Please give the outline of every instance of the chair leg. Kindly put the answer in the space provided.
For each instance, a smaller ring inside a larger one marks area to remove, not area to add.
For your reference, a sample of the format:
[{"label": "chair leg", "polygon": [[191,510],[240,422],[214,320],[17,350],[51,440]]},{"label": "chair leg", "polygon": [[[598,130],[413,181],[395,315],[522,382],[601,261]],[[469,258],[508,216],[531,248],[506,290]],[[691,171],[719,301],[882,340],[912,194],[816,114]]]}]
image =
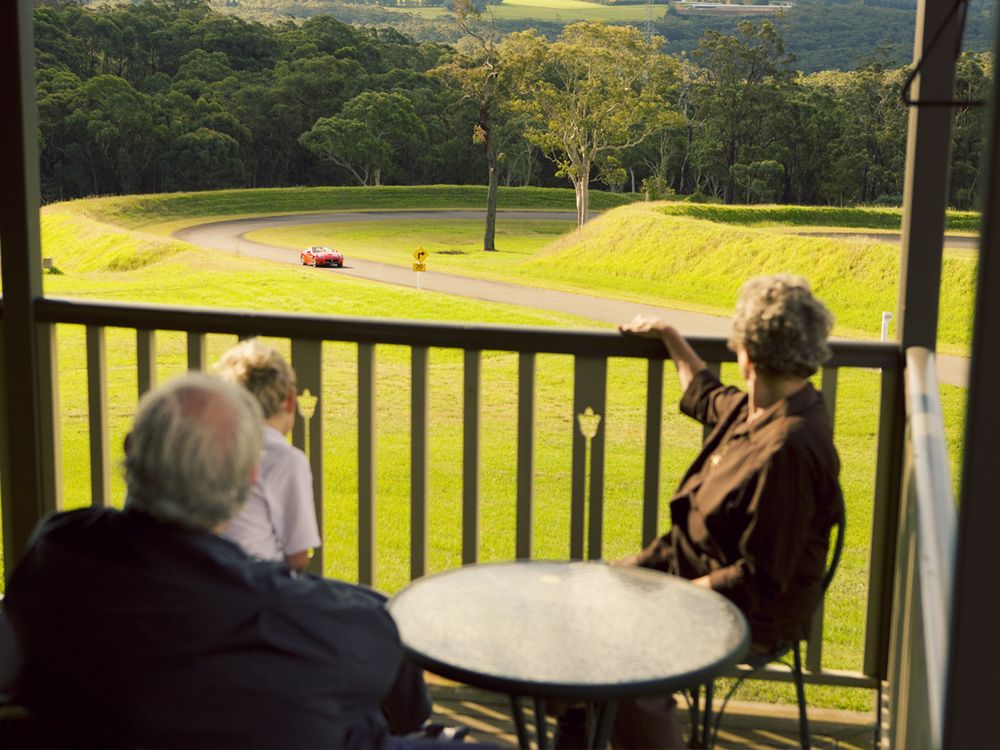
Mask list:
[{"label": "chair leg", "polygon": [[595,750],[606,750],[611,739],[618,702],[613,700],[603,703],[598,710],[594,736],[589,737],[589,746]]},{"label": "chair leg", "polygon": [[804,686],[804,680],[801,657],[800,642],[796,640],[793,651],[794,665],[793,670],[798,702],[799,716],[800,743],[803,750],[809,750],[810,744],[810,737],[807,712],[807,707]]},{"label": "chair leg", "polygon": [[[713,733],[711,720],[713,708],[714,686],[714,681],[710,680],[705,686],[705,698],[702,735],[703,748],[711,749],[714,745],[716,737],[718,720],[716,723],[716,729]],[[721,719],[721,712],[719,717]]]},{"label": "chair leg", "polygon": [[699,706],[701,686],[697,685],[689,689],[689,698],[688,702],[689,710],[690,728],[689,748],[701,748],[704,746],[702,741],[699,737],[700,717],[700,704]]},{"label": "chair leg", "polygon": [[531,746],[520,696],[510,695],[511,709],[514,722],[520,750],[530,750]]},{"label": "chair leg", "polygon": [[549,741],[547,725],[547,714],[545,702],[544,698],[536,697],[534,702],[535,706],[536,734],[537,744],[538,750],[549,750]]}]

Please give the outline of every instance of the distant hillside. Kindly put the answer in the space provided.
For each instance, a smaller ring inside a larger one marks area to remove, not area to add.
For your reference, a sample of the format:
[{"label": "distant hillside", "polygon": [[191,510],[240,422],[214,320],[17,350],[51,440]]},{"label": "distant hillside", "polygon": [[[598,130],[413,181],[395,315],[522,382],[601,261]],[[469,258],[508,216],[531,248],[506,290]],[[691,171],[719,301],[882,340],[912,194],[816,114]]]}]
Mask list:
[{"label": "distant hillside", "polygon": [[[797,57],[795,67],[807,73],[831,69],[852,70],[876,58],[892,66],[911,62],[916,0],[797,0],[794,7],[776,17],[786,31],[786,49]],[[460,36],[448,7],[448,0],[361,0],[353,3],[342,0],[209,0],[215,8],[261,21],[329,15],[349,24],[391,26],[418,41],[456,41]],[[645,26],[647,9],[643,3],[587,2],[580,0],[509,0],[487,8],[496,16],[498,29],[504,34],[531,27],[552,38],[568,23],[580,20],[597,20]],[[730,34],[742,18],[679,12],[660,0],[652,7],[655,31],[666,38],[665,51],[672,53],[693,52],[705,31],[711,29]],[[983,0],[972,0],[966,25],[964,50],[985,51],[992,48],[995,6]]]}]

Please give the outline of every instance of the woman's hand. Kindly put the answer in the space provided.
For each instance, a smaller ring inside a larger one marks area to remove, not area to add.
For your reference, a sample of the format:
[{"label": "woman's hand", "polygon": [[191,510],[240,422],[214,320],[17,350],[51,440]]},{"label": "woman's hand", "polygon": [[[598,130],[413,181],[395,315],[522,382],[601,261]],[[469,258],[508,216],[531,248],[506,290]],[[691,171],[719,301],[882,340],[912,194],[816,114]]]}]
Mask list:
[{"label": "woman's hand", "polygon": [[679,335],[673,327],[661,319],[640,314],[637,314],[632,320],[627,323],[617,325],[619,330],[623,334],[635,335],[650,338],[661,338],[670,333]]},{"label": "woman's hand", "polygon": [[658,339],[662,341],[676,366],[682,391],[685,391],[696,373],[705,368],[705,364],[680,333],[671,325],[661,319],[638,314],[630,322],[618,325],[618,330],[624,334]]}]

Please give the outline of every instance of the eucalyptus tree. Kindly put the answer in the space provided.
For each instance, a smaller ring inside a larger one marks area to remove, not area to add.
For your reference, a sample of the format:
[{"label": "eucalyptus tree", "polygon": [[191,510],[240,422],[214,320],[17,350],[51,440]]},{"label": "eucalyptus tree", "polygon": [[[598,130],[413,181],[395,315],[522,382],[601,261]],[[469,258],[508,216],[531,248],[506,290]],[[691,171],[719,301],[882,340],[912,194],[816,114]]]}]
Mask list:
[{"label": "eucalyptus tree", "polygon": [[500,53],[510,77],[512,107],[528,116],[524,135],[558,166],[557,175],[568,178],[575,188],[578,226],[587,221],[591,172],[624,150],[635,146],[662,127],[671,110],[669,95],[676,82],[676,61],[657,51],[662,41],[658,36],[648,41],[638,29],[595,23],[579,23],[566,27],[554,43],[532,31],[513,33],[500,45]]},{"label": "eucalyptus tree", "polygon": [[975,105],[975,101],[985,101],[988,97],[992,60],[988,53],[964,53],[959,60],[956,70],[955,98],[963,103],[953,109],[952,139],[950,179],[950,203],[958,208],[966,209],[975,208],[980,185],[985,115],[984,108]]},{"label": "eucalyptus tree", "polygon": [[447,64],[435,69],[435,73],[462,90],[464,98],[475,103],[477,112],[476,121],[472,128],[472,141],[483,147],[486,161],[488,186],[483,251],[496,251],[495,232],[498,185],[499,181],[498,148],[502,95],[501,60],[498,51],[498,36],[495,19],[485,22],[480,11],[471,0],[454,0],[454,13],[457,25],[469,41],[470,54],[454,56]]},{"label": "eucalyptus tree", "polygon": [[735,168],[738,163],[755,161],[768,146],[789,135],[781,125],[782,107],[792,75],[789,67],[793,58],[785,54],[781,33],[770,21],[764,21],[759,24],[745,21],[739,23],[736,35],[726,35],[712,30],[706,31],[694,55],[703,73],[696,91],[697,116],[704,126],[703,136],[713,145],[702,149],[702,171],[718,170],[717,180],[721,184],[724,200],[729,204],[735,200],[737,184]]},{"label": "eucalyptus tree", "polygon": [[841,135],[829,145],[831,174],[845,201],[852,203],[871,203],[880,200],[901,200],[905,155],[906,127],[906,111],[901,101],[900,91],[907,69],[887,67],[882,60],[874,60],[854,71],[841,74],[829,71],[818,76],[834,82],[839,105],[844,110]]},{"label": "eucalyptus tree", "polygon": [[832,161],[831,144],[835,142],[843,130],[845,114],[830,86],[824,85],[822,76],[799,76],[795,82],[782,109],[786,132],[795,135],[780,139],[772,148],[772,158],[781,162],[784,168],[785,187],[780,200],[796,204],[839,203],[843,200],[829,189]]},{"label": "eucalyptus tree", "polygon": [[110,75],[100,75],[87,80],[75,93],[66,122],[66,136],[69,141],[69,156],[79,177],[83,193],[102,194],[112,193],[127,194],[138,192],[146,185],[147,167],[154,161],[156,144],[153,131],[152,106],[148,97],[132,88],[124,79]]},{"label": "eucalyptus tree", "polygon": [[319,119],[310,130],[302,134],[299,141],[303,146],[320,158],[329,160],[349,172],[360,185],[381,185],[382,175],[392,167],[397,153],[406,149],[414,149],[426,143],[426,131],[408,99],[400,93],[367,91],[357,96],[345,104],[339,115]]}]

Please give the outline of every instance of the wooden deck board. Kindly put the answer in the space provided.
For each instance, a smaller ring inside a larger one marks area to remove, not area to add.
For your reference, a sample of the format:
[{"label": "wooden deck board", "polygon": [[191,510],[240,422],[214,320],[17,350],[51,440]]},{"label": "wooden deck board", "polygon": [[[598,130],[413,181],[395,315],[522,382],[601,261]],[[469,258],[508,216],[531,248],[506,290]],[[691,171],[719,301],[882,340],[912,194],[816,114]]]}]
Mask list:
[{"label": "wooden deck board", "polygon": [[[428,674],[427,678],[434,705],[434,721],[450,725],[467,725],[473,731],[466,744],[487,743],[502,748],[517,748],[516,736],[510,715],[508,698],[504,695],[463,685]],[[793,748],[798,746],[798,715],[795,706],[774,705],[733,701],[728,705],[716,747],[720,750],[745,750],[751,748]],[[817,749],[863,750],[873,747],[875,719],[873,714],[810,708],[810,725],[813,747]],[[687,713],[682,710],[679,714],[687,727]]]}]

